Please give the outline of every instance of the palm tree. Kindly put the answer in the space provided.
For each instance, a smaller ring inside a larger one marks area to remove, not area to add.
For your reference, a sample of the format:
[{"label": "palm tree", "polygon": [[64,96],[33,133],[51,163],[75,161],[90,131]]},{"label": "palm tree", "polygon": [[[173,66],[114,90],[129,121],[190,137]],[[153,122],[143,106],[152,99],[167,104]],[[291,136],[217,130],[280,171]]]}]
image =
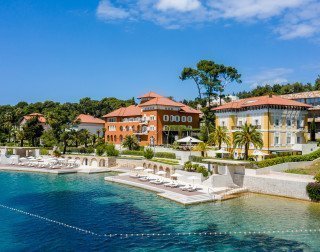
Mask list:
[{"label": "palm tree", "polygon": [[250,125],[246,123],[242,126],[241,130],[234,133],[234,138],[233,142],[235,147],[240,147],[241,149],[244,145],[245,150],[244,157],[245,160],[249,159],[248,158],[248,152],[250,144],[253,144],[255,148],[262,148],[263,144],[262,133],[257,130],[257,127],[250,124]]},{"label": "palm tree", "polygon": [[79,132],[79,137],[81,142],[84,143],[85,148],[89,147],[88,146],[88,142],[91,136],[90,132],[86,129],[81,129]]},{"label": "palm tree", "polygon": [[138,139],[134,136],[127,135],[124,139],[122,143],[122,146],[128,148],[130,150],[135,150],[139,148],[139,144]]},{"label": "palm tree", "polygon": [[231,140],[230,136],[229,136],[226,128],[224,127],[218,126],[209,136],[208,143],[212,145],[218,146],[219,151],[220,150],[222,145],[222,143],[226,143],[228,147],[230,144]]},{"label": "palm tree", "polygon": [[200,143],[192,149],[195,151],[199,151],[201,152],[201,156],[203,157],[206,157],[207,156],[207,152],[209,149],[209,148],[208,144],[207,144],[203,142]]}]

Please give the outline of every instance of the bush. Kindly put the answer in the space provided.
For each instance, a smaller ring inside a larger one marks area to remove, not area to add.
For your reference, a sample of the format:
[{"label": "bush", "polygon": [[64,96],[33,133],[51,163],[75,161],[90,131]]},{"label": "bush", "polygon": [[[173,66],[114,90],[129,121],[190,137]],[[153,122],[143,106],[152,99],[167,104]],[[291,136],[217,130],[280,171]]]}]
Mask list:
[{"label": "bush", "polygon": [[144,152],[144,157],[149,160],[153,158],[154,157],[154,153],[152,149],[151,148],[147,148]]},{"label": "bush", "polygon": [[139,151],[129,150],[125,150],[120,154],[125,155],[140,156],[144,156],[144,151]]},{"label": "bush", "polygon": [[184,166],[184,170],[188,171],[192,171],[193,165],[192,167],[192,162],[190,161],[186,161],[188,162],[185,162]]},{"label": "bush", "polygon": [[117,150],[116,149],[114,144],[108,144],[105,149],[107,156],[111,156],[114,157],[119,155],[119,151]]},{"label": "bush", "polygon": [[155,157],[162,158],[172,159],[176,159],[176,157],[175,153],[165,152],[157,152],[156,154],[155,152]]},{"label": "bush", "polygon": [[9,155],[13,155],[13,149],[7,149],[7,153],[5,154]]},{"label": "bush", "polygon": [[296,155],[279,157],[271,159],[263,160],[258,162],[254,162],[254,164],[258,166],[260,168],[271,166],[283,163],[292,162],[293,162],[312,161],[320,157],[320,149],[317,150],[311,153],[304,155]]},{"label": "bush", "polygon": [[58,150],[54,150],[53,152],[53,156],[58,157],[62,156],[61,155],[61,152]]},{"label": "bush", "polygon": [[96,147],[96,154],[99,156],[103,156],[104,152],[105,154],[106,146],[104,145],[100,145]]},{"label": "bush", "polygon": [[209,173],[207,169],[203,166],[198,165],[197,169],[196,167],[196,172],[201,173],[203,173],[201,174],[205,177],[208,177],[209,175]]},{"label": "bush", "polygon": [[202,160],[206,158],[198,156],[193,156],[191,155],[189,159],[190,161],[195,162],[201,163],[204,161]]},{"label": "bush", "polygon": [[313,182],[308,184],[306,190],[307,188],[307,191],[308,195],[311,200],[316,202],[320,202],[320,183],[318,182]]},{"label": "bush", "polygon": [[40,155],[49,155],[49,150],[45,148],[41,148],[40,151]]},{"label": "bush", "polygon": [[316,174],[317,175],[313,178],[317,181],[316,182],[320,183],[320,173]]}]

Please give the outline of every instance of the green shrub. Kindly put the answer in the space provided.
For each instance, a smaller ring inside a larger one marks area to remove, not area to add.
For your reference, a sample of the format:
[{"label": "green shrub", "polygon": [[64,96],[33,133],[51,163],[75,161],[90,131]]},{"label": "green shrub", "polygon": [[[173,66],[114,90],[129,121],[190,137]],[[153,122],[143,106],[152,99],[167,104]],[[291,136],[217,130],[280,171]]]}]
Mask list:
[{"label": "green shrub", "polygon": [[157,152],[156,154],[155,152],[155,157],[162,158],[172,159],[176,159],[176,155],[175,153],[165,152]]},{"label": "green shrub", "polygon": [[103,154],[104,154],[106,150],[106,146],[104,145],[100,145],[96,147],[96,154],[99,156],[103,156]]},{"label": "green shrub", "polygon": [[108,144],[105,149],[107,156],[110,156],[115,157],[119,155],[119,151],[117,150],[116,149],[114,144]]},{"label": "green shrub", "polygon": [[61,152],[59,150],[55,150],[54,149],[53,154],[55,157],[60,157],[61,156]]},{"label": "green shrub", "polygon": [[178,165],[179,163],[179,161],[178,160],[170,159],[154,158],[153,157],[152,161],[161,163],[171,165]]},{"label": "green shrub", "polygon": [[152,149],[150,148],[146,148],[148,149],[145,149],[144,153],[144,157],[149,160],[150,160],[154,157],[154,153]]},{"label": "green shrub", "polygon": [[271,166],[288,162],[297,162],[308,161],[312,161],[320,157],[320,149],[317,150],[311,153],[304,155],[298,155],[286,156],[269,159],[263,160],[258,162],[254,162],[254,164],[258,166],[260,168]]},{"label": "green shrub", "polygon": [[129,150],[125,150],[120,154],[125,155],[140,156],[144,156],[144,151],[139,151]]},{"label": "green shrub", "polygon": [[45,148],[41,148],[40,151],[40,155],[49,155],[49,150]]},{"label": "green shrub", "polygon": [[313,178],[317,181],[316,182],[320,183],[320,173],[316,174],[317,175]]},{"label": "green shrub", "polygon": [[206,158],[203,157],[197,156],[192,156],[192,154],[189,158],[190,161],[195,162],[201,163],[204,161],[202,160]]},{"label": "green shrub", "polygon": [[13,155],[13,149],[7,149],[7,153],[5,154],[9,155]]},{"label": "green shrub", "polygon": [[198,165],[197,169],[196,167],[196,172],[201,173],[202,173],[203,177],[208,177],[209,175],[209,173],[207,169],[203,166]]},{"label": "green shrub", "polygon": [[193,167],[192,162],[190,161],[188,161],[184,163],[184,170],[188,171],[192,171]]},{"label": "green shrub", "polygon": [[307,191],[308,195],[311,200],[316,202],[320,202],[320,183],[318,182],[312,182],[308,184],[306,190],[307,188]]}]

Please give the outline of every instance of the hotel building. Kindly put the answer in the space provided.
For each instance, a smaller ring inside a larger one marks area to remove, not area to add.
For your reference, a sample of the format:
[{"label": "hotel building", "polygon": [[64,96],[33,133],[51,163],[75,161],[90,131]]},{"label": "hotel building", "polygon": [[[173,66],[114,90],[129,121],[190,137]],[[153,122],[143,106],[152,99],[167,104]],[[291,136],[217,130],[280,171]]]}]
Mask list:
[{"label": "hotel building", "polygon": [[[254,97],[231,102],[213,109],[216,115],[216,126],[226,127],[232,139],[232,133],[241,130],[241,127],[246,123],[255,125],[262,134],[263,142],[264,143],[261,151],[266,154],[285,152],[296,152],[300,151],[299,145],[306,143],[307,139],[307,118],[308,110],[311,106],[307,104],[279,97],[279,96],[270,95],[268,96]],[[244,149],[234,149],[234,158],[238,158],[242,157],[244,153]],[[252,144],[249,149],[249,155],[253,154],[255,149]]]},{"label": "hotel building", "polygon": [[105,133],[105,141],[117,144],[121,144],[124,138],[128,135],[136,135],[141,145],[145,146],[150,145],[163,145],[168,143],[170,144],[177,140],[178,132],[171,129],[173,125],[183,125],[190,129],[197,129],[200,127],[199,116],[201,112],[181,103],[177,102],[153,92],[150,92],[139,97],[140,103],[138,104],[120,108],[104,116],[106,132]]}]

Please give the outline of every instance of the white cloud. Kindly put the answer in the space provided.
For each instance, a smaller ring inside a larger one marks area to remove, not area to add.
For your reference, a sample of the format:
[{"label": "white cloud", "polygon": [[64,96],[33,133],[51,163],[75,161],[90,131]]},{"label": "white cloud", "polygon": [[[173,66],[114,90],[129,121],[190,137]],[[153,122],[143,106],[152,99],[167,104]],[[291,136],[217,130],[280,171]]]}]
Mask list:
[{"label": "white cloud", "polygon": [[197,0],[158,0],[160,1],[156,4],[156,8],[161,11],[174,10],[181,12],[187,12],[192,11],[198,9],[201,5],[201,3]]},{"label": "white cloud", "polygon": [[168,29],[178,29],[189,25],[209,23],[219,20],[242,22],[262,22],[267,24],[272,27],[273,32],[278,35],[280,39],[289,39],[315,37],[320,34],[320,21],[319,17],[320,9],[320,0],[100,0],[97,10],[97,16],[106,21],[112,21],[120,19],[141,20],[153,22]]},{"label": "white cloud", "polygon": [[286,68],[274,68],[270,69],[264,69],[257,74],[254,75],[248,78],[246,78],[244,82],[249,84],[251,88],[255,88],[259,85],[261,86],[269,84],[270,85],[279,84],[283,84],[288,83],[288,75],[290,75],[293,71],[292,69]]},{"label": "white cloud", "polygon": [[107,20],[111,20],[124,19],[129,17],[130,15],[128,11],[122,8],[113,6],[109,0],[102,0],[101,2],[100,0],[97,10],[97,16],[102,19]]}]

